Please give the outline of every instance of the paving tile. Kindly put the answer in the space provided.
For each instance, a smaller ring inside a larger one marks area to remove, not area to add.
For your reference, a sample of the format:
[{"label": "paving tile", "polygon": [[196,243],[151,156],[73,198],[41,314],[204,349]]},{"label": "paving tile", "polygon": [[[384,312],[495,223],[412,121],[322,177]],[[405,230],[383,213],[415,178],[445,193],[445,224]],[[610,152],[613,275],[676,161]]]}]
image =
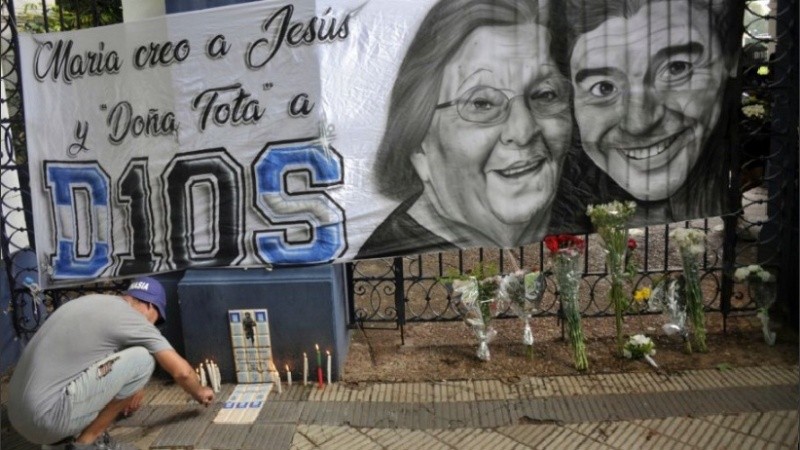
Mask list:
[{"label": "paving tile", "polygon": [[541,443],[555,433],[564,427],[553,424],[532,424],[530,425],[514,425],[498,427],[496,431],[516,441],[531,447],[534,447]]},{"label": "paving tile", "polygon": [[412,450],[425,449],[450,450],[453,448],[441,441],[428,431],[416,430],[399,430],[380,430],[381,434],[374,433],[376,430],[359,430],[371,438],[376,443],[383,448],[394,450]]},{"label": "paving tile", "polygon": [[300,417],[302,406],[300,402],[286,401],[267,401],[263,406],[256,419],[256,423],[297,423]]},{"label": "paving tile", "polygon": [[434,403],[433,408],[434,424],[436,428],[457,428],[469,426],[477,421],[477,417],[472,414],[471,402],[450,402],[448,403]]},{"label": "paving tile", "polygon": [[472,404],[472,410],[479,423],[472,425],[484,428],[492,428],[511,424],[511,416],[508,404],[504,401],[479,401]]},{"label": "paving tile", "polygon": [[356,429],[348,427],[342,427],[342,431],[323,444],[318,447],[322,449],[340,450],[342,449],[359,450],[379,450],[383,448],[380,445]]},{"label": "paving tile", "polygon": [[208,425],[203,434],[196,444],[197,448],[205,449],[226,450],[239,450],[243,448],[243,444],[250,428],[250,425],[234,424],[216,424],[212,423]]},{"label": "paving tile", "polygon": [[162,431],[150,447],[153,449],[168,448],[191,449],[195,447],[201,436],[212,420],[213,416],[209,417],[202,415],[189,419],[179,421],[163,427]]},{"label": "paving tile", "polygon": [[295,435],[296,426],[287,424],[255,424],[250,427],[241,444],[241,450],[259,450],[264,449],[279,450],[290,449]]},{"label": "paving tile", "polygon": [[152,406],[161,405],[186,405],[191,403],[194,401],[191,396],[187,393],[178,385],[174,384],[169,386],[164,387],[157,392],[149,402],[148,404]]},{"label": "paving tile", "polygon": [[354,411],[358,408],[362,408],[368,403],[328,402],[308,402],[303,404],[299,419],[301,423],[334,426],[338,426],[351,422],[351,419],[354,415]]}]

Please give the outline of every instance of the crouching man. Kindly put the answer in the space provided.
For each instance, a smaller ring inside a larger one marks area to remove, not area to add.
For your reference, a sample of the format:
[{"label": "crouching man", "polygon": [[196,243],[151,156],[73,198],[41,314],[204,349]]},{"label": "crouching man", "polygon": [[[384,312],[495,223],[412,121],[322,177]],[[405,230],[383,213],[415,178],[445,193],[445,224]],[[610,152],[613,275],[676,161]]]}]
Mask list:
[{"label": "crouching man", "polygon": [[207,406],[215,397],[211,388],[201,386],[193,369],[172,347],[154,325],[166,319],[166,300],[163,286],[154,278],[142,277],[133,281],[122,297],[98,294],[87,295],[67,302],[50,316],[27,345],[10,381],[8,411],[10,422],[20,434],[33,443],[46,444],[69,449],[104,449],[121,448],[112,442],[105,431],[120,413],[128,414],[139,408],[143,398],[143,389],[153,373],[156,361],[188,393],[198,402]]}]

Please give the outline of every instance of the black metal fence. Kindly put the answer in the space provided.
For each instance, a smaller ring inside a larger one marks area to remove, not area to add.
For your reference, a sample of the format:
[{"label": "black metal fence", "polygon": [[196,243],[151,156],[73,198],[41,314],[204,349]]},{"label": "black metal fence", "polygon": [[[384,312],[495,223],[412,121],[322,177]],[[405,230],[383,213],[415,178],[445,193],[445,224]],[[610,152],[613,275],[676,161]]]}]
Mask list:
[{"label": "black metal fence", "polygon": [[[745,30],[741,71],[742,107],[739,126],[732,132],[733,154],[742,156],[733,165],[741,169],[732,173],[729,194],[733,202],[741,202],[741,208],[732,215],[634,230],[632,235],[638,242],[639,272],[630,292],[652,283],[654,278],[681,271],[678,249],[670,246],[669,231],[677,227],[697,228],[705,232],[708,244],[701,269],[701,282],[707,310],[722,313],[726,324],[729,314],[755,310],[755,305],[743,287],[734,283],[732,276],[737,267],[758,263],[779,275],[779,295],[790,318],[797,321],[798,225],[798,154],[797,137],[798,61],[797,0],[777,0],[772,11],[763,11],[759,2],[746,1]],[[352,320],[373,327],[394,323],[401,331],[405,322],[457,320],[459,316],[441,279],[452,272],[464,273],[480,264],[494,264],[502,274],[516,268],[511,259],[525,267],[547,268],[545,250],[540,244],[507,251],[482,249],[354,262],[351,267],[353,290]],[[596,235],[587,235],[582,288],[582,312],[585,317],[606,317],[614,313],[607,297],[610,281]],[[540,316],[555,316],[560,314],[554,282],[548,275],[547,288]],[[646,309],[633,307],[629,310],[630,314],[648,313]]]},{"label": "black metal fence", "polygon": [[[635,230],[633,236],[638,241],[639,275],[631,289],[651,283],[654,277],[681,271],[676,249],[669,245],[669,230],[679,226],[703,229],[709,240],[701,271],[707,309],[727,315],[755,309],[748,294],[732,281],[733,270],[742,265],[759,263],[779,273],[779,294],[792,318],[797,319],[798,243],[798,45],[798,0],[776,0],[776,8],[766,14],[755,1],[747,1],[745,52],[742,62],[743,109],[740,126],[732,141],[740,150],[733,153],[744,155],[737,165],[743,169],[731,174],[730,198],[742,202],[742,208],[734,215]],[[0,0],[0,73],[2,84],[0,127],[2,192],[0,199],[0,246],[3,274],[9,278],[11,299],[9,307],[17,336],[25,337],[36,330],[47,311],[84,292],[121,288],[113,284],[46,291],[44,306],[35,302],[23,280],[36,270],[25,140],[24,113],[16,36],[19,31],[44,32],[97,26],[122,21],[120,0],[81,0],[59,1],[49,10],[44,2],[16,9],[13,0]],[[544,268],[548,267],[543,247],[537,244],[506,251],[481,249],[352,263],[347,271],[351,276],[351,321],[373,326],[387,323],[401,328],[408,321],[458,320],[458,315],[440,278],[453,272],[462,273],[480,264],[495,264],[500,272],[507,272],[516,266]],[[582,310],[587,317],[602,317],[614,313],[606,300],[609,281],[596,235],[588,235],[584,259]],[[541,315],[552,316],[560,312],[554,285],[549,276]],[[634,307],[629,313],[647,313]],[[756,32],[765,26],[769,33]]]}]

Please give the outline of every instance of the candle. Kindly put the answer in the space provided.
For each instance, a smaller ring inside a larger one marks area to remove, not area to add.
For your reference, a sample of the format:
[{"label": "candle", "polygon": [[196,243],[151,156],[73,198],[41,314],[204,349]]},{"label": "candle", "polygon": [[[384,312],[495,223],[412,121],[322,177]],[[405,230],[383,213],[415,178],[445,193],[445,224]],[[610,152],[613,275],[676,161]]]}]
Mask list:
[{"label": "candle", "polygon": [[200,381],[202,386],[207,386],[207,381],[204,364],[201,362],[199,366],[200,374]]},{"label": "candle", "polygon": [[212,359],[211,364],[211,366],[215,384],[214,385],[213,389],[215,393],[218,393],[221,389],[221,376],[218,365]]},{"label": "candle", "polygon": [[326,351],[327,357],[327,383],[331,385],[332,376],[331,372],[332,366],[332,360],[330,351]]},{"label": "candle", "polygon": [[308,381],[308,360],[307,355],[304,351],[303,356],[303,386],[307,385]]},{"label": "candle", "polygon": [[320,349],[318,344],[315,344],[317,360],[317,367],[320,368],[322,367],[322,361]]},{"label": "candle", "polygon": [[277,370],[272,373],[275,375],[275,379],[277,380],[278,395],[282,393],[282,389],[280,377],[278,372]]},{"label": "candle", "polygon": [[323,376],[323,369],[320,365],[317,369],[318,389],[322,389],[324,385]]},{"label": "candle", "polygon": [[292,375],[290,370],[288,364],[284,367],[286,368],[287,376],[287,382],[289,387],[293,386],[292,385]]}]

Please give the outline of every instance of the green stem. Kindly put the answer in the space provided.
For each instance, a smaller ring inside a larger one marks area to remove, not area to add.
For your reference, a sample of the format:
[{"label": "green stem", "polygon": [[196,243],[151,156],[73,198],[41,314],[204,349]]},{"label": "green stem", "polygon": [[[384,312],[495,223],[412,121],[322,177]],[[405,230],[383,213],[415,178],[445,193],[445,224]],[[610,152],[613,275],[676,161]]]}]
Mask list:
[{"label": "green stem", "polygon": [[686,299],[687,311],[694,329],[694,341],[697,351],[703,353],[707,352],[705,320],[704,313],[704,305],[702,293],[700,285],[697,263],[694,256],[687,251],[682,251],[682,257],[684,269],[684,276],[686,280]]}]

